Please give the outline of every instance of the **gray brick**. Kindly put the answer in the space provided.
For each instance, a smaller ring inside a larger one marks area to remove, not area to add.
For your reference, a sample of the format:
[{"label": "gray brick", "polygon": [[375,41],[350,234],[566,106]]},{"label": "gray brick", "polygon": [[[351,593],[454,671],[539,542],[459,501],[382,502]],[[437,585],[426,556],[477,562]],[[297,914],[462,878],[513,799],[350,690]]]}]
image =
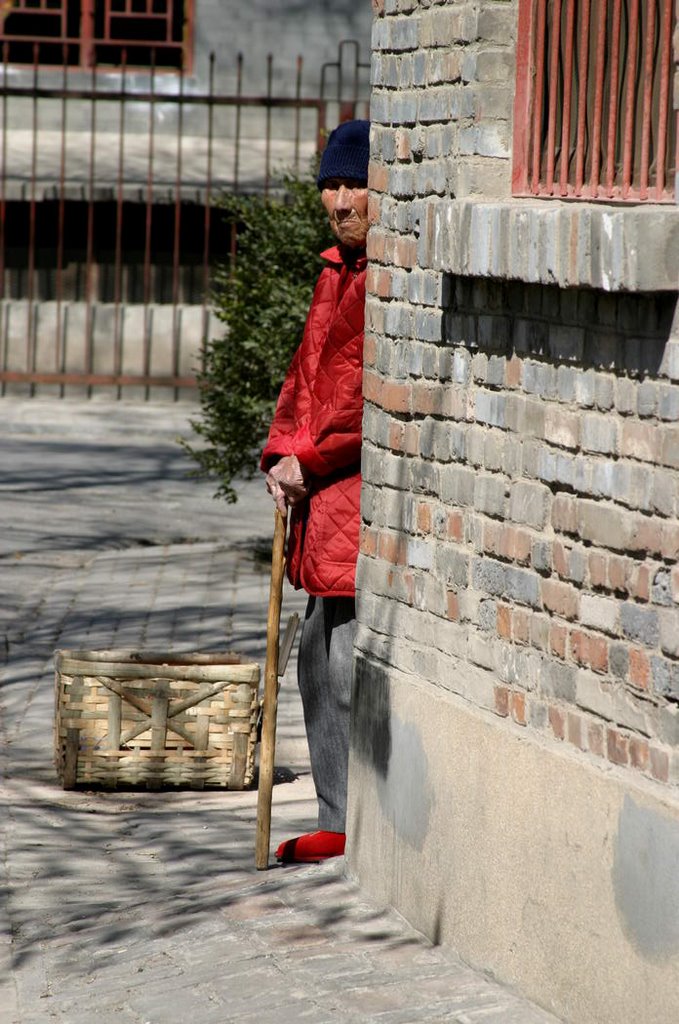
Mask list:
[{"label": "gray brick", "polygon": [[596,374],[594,370],[589,370],[577,375],[576,380],[576,400],[580,406],[587,407],[593,407],[595,400]]},{"label": "gray brick", "polygon": [[507,568],[501,563],[489,558],[473,558],[472,563],[472,585],[478,590],[496,596],[504,596],[506,589]]},{"label": "gray brick", "polygon": [[655,470],[652,475],[650,501],[651,509],[665,516],[674,516],[677,505],[677,488],[679,483],[675,474],[662,470]]},{"label": "gray brick", "polygon": [[509,518],[516,522],[524,523],[539,529],[543,529],[548,515],[550,492],[548,488],[538,483],[516,482],[511,489],[509,508]]},{"label": "gray brick", "polygon": [[[425,462],[419,459],[415,459],[411,461],[409,472],[410,476],[410,485],[415,492],[433,494],[439,494],[439,468],[434,464]],[[385,483],[391,483],[392,486],[401,487],[407,486],[408,482],[401,467],[399,476],[391,480],[385,479]]]},{"label": "gray brick", "polygon": [[519,603],[535,607],[540,606],[540,579],[535,573],[509,566],[506,572],[506,596]]},{"label": "gray brick", "polygon": [[637,412],[640,417],[651,417],[656,415],[658,404],[658,388],[653,382],[645,381],[639,385],[637,393]]},{"label": "gray brick", "polygon": [[557,369],[557,394],[560,401],[569,403],[575,400],[575,382],[578,371],[574,367],[560,365]]},{"label": "gray brick", "polygon": [[596,374],[595,383],[595,403],[598,408],[605,411],[609,410],[614,406],[615,400],[615,378],[609,375]]},{"label": "gray brick", "polygon": [[657,646],[659,639],[659,624],[657,611],[628,602],[620,603],[620,624],[623,635],[629,639],[649,647]]},{"label": "gray brick", "polygon": [[671,386],[660,386],[658,390],[659,394],[659,401],[658,405],[660,418],[666,420],[675,421],[679,420],[679,388]]},{"label": "gray brick", "polygon": [[[671,573],[669,569],[662,568],[658,570],[653,577],[651,593],[651,599],[654,604],[669,606],[673,605]],[[679,619],[677,625],[679,633]]]},{"label": "gray brick", "polygon": [[435,552],[434,561],[434,571],[437,577],[446,583],[462,588],[467,587],[469,580],[469,557],[458,548],[452,546],[438,545]]},{"label": "gray brick", "polygon": [[555,398],[557,394],[556,375],[556,368],[545,362],[535,362],[531,360],[525,360],[521,380],[523,390],[531,394],[538,394],[542,398]]},{"label": "gray brick", "polygon": [[411,18],[399,18],[397,19],[390,19],[385,24],[389,25],[388,38],[388,43],[390,48],[397,51],[410,50],[416,49],[418,45],[418,33],[419,23],[417,19]]},{"label": "gray brick", "polygon": [[452,376],[457,383],[466,384],[470,378],[472,356],[467,349],[458,347],[454,350]]},{"label": "gray brick", "polygon": [[672,700],[679,700],[679,663],[667,660],[654,655],[651,659],[651,674],[653,686],[655,693],[666,697]]},{"label": "gray brick", "polygon": [[479,607],[479,612],[478,623],[480,628],[495,635],[497,627],[497,606],[495,600],[481,600]]},{"label": "gray brick", "polygon": [[540,675],[540,692],[546,696],[574,703],[576,694],[576,670],[571,666],[564,665],[556,660],[545,660],[542,664]]},{"label": "gray brick", "polygon": [[477,421],[492,426],[503,428],[506,424],[505,409],[506,403],[506,399],[505,395],[479,389],[476,393],[475,398],[475,417]]},{"label": "gray brick", "polygon": [[535,540],[531,547],[531,565],[537,572],[546,573],[551,573],[552,565],[552,545],[550,541],[544,540]]},{"label": "gray brick", "polygon": [[606,454],[615,454],[618,449],[618,423],[615,417],[593,414],[583,416],[581,426],[581,443],[584,450]]},{"label": "gray brick", "polygon": [[441,497],[445,502],[455,505],[472,506],[474,502],[474,487],[476,476],[473,470],[455,465],[448,465],[441,468]]},{"label": "gray brick", "polygon": [[407,544],[407,560],[410,567],[426,570],[430,570],[433,564],[434,551],[434,547],[431,542],[415,538],[410,538]]},{"label": "gray brick", "polygon": [[615,677],[626,680],[629,668],[629,651],[626,645],[619,643],[611,643],[609,650],[609,664],[610,670]]},{"label": "gray brick", "polygon": [[476,475],[474,479],[474,506],[477,510],[496,517],[503,517],[505,510],[506,485],[504,479],[489,475]]},{"label": "gray brick", "polygon": [[637,410],[637,386],[635,382],[625,377],[620,377],[616,382],[616,407],[619,412],[623,414],[635,414]]}]

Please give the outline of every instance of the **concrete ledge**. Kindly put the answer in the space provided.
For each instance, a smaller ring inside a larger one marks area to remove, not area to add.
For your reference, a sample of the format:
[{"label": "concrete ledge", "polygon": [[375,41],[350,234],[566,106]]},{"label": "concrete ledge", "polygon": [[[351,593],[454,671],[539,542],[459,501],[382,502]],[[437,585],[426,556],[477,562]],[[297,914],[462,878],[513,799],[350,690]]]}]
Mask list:
[{"label": "concrete ledge", "polygon": [[658,291],[679,289],[679,207],[658,205],[629,207],[588,203],[524,199],[488,202],[470,199],[455,200],[432,200],[427,203],[427,222],[420,238],[418,254],[420,265],[467,276],[504,278],[569,287],[587,286],[612,291]]},{"label": "concrete ledge", "polygon": [[488,971],[573,1024],[665,1024],[679,1015],[679,795],[613,767],[607,769],[554,743],[543,742],[520,727],[475,710],[453,695],[358,657],[351,756],[348,865],[367,891],[391,904],[433,941],[452,945],[467,962]]}]

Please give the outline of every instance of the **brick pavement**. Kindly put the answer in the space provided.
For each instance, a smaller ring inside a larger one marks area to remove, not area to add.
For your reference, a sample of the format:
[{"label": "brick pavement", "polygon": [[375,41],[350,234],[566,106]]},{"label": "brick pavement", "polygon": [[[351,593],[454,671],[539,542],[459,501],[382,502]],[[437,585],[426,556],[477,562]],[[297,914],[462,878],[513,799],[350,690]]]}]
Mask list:
[{"label": "brick pavement", "polygon": [[[325,865],[256,872],[253,863],[256,793],[62,791],[52,769],[53,652],[56,647],[148,647],[170,650],[235,648],[263,662],[268,578],[266,561],[273,517],[259,481],[244,485],[236,507],[213,501],[211,485],[189,478],[190,464],[174,438],[186,431],[187,407],[90,405],[6,399],[0,405],[1,482],[0,487],[0,751],[2,817],[0,859],[0,1024],[90,1024],[169,1024],[332,1022],[548,1024],[553,1017],[461,963],[452,951],[431,946],[394,913],[365,899],[338,859]],[[314,824],[315,804],[292,659],[281,692],[271,845]],[[287,589],[283,614],[302,608],[303,600]]]}]

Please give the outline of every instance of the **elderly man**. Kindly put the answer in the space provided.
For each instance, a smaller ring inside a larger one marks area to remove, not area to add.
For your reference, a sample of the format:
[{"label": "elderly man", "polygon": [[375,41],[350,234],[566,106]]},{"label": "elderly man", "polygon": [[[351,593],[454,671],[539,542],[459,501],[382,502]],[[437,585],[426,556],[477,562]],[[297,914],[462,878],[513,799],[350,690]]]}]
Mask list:
[{"label": "elderly man", "polygon": [[317,182],[337,245],[321,253],[326,265],[319,276],[300,346],[294,356],[282,388],[261,463],[269,491],[281,512],[291,509],[287,565],[290,582],[309,593],[298,658],[298,676],[319,810],[317,831],[280,844],[276,856],[283,862],[315,862],[344,853],[352,656],[355,631],[355,570],[358,551],[362,409],[362,379],[368,202],[369,121],[343,122],[330,136],[321,160]]}]

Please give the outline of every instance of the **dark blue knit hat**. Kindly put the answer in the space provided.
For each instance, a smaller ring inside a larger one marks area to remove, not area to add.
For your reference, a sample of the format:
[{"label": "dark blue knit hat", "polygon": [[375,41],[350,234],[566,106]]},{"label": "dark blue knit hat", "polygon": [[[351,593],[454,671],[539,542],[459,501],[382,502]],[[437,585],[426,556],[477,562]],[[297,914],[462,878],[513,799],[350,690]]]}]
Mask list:
[{"label": "dark blue knit hat", "polygon": [[317,181],[318,186],[321,190],[325,181],[332,178],[348,178],[367,182],[369,157],[369,138],[370,122],[366,120],[355,120],[342,123],[332,131],[322,156]]}]

